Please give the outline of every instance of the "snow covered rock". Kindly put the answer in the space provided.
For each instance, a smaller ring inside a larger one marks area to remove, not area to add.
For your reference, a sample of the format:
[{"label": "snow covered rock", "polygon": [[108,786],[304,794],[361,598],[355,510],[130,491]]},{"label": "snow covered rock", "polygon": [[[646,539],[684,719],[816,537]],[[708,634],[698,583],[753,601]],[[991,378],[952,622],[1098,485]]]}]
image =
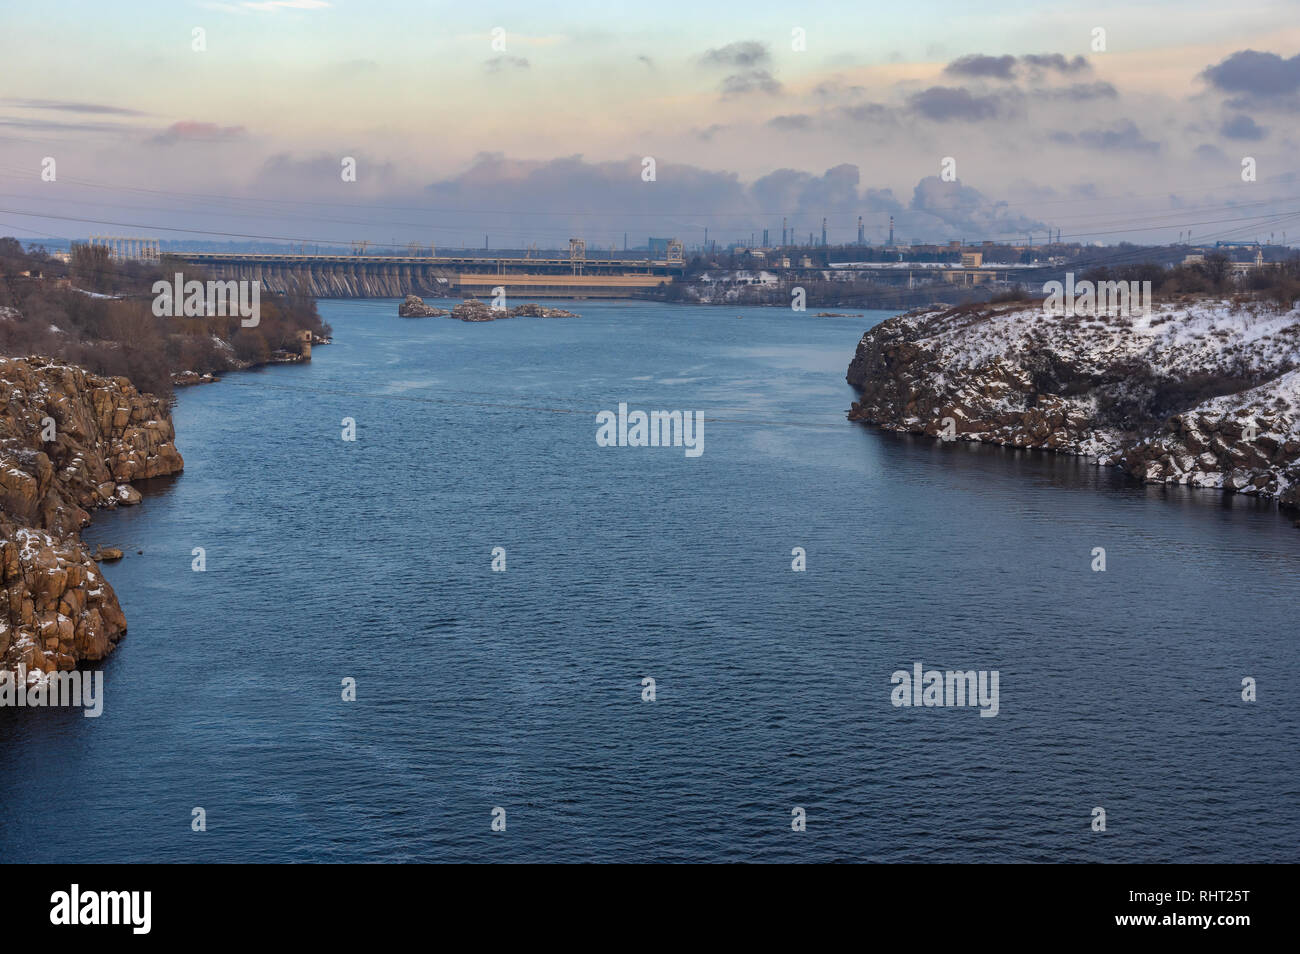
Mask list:
[{"label": "snow covered rock", "polygon": [[1300,506],[1300,312],[1255,301],[1189,300],[1156,304],[1148,315],[1083,317],[1046,314],[1040,305],[971,305],[921,310],[887,320],[863,335],[846,377],[861,395],[848,417],[895,430],[1089,456],[1148,482],[1171,482],[1277,498],[1286,505]]}]

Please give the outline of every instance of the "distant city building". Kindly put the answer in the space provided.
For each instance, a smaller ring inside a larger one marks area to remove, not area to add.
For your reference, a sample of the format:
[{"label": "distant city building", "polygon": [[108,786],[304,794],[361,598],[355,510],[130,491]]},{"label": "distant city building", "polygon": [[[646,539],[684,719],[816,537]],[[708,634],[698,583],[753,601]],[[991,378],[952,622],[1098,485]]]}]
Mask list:
[{"label": "distant city building", "polygon": [[652,257],[658,257],[663,258],[667,256],[668,247],[671,239],[667,238],[656,238],[652,237],[648,239],[648,246]]}]

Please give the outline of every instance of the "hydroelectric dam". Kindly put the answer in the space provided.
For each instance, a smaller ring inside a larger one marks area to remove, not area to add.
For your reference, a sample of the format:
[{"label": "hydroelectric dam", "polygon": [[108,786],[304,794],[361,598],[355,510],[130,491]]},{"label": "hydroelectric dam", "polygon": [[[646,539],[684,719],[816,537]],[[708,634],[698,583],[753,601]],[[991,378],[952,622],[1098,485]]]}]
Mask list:
[{"label": "hydroelectric dam", "polygon": [[199,267],[213,280],[256,280],[267,293],[302,293],[321,298],[402,297],[410,293],[426,297],[491,297],[499,286],[511,297],[550,298],[634,298],[651,292],[681,276],[684,268],[681,243],[671,243],[665,258],[587,258],[584,242],[572,239],[568,252],[544,257],[477,254],[451,255],[418,254],[404,255],[352,253],[321,254],[192,252],[166,252],[166,258]]}]

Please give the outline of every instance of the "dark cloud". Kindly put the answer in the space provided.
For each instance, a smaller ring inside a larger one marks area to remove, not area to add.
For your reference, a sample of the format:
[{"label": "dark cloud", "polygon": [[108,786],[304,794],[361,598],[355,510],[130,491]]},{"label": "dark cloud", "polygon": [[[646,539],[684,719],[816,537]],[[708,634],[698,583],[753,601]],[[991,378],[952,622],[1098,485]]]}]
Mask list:
[{"label": "dark cloud", "polygon": [[1276,54],[1244,49],[1232,54],[1219,63],[1204,70],[1201,75],[1213,86],[1222,92],[1242,94],[1265,99],[1288,96],[1300,92],[1300,55],[1285,59]]},{"label": "dark cloud", "polygon": [[980,54],[972,54],[960,58],[949,63],[945,68],[945,72],[957,76],[980,78],[1012,79],[1015,74],[1016,57],[1007,55],[997,57]]},{"label": "dark cloud", "polygon": [[1021,62],[1034,69],[1055,71],[1065,74],[1087,72],[1091,70],[1091,65],[1084,57],[1077,55],[1070,59],[1058,53],[1050,54],[1028,54],[1021,57]]},{"label": "dark cloud", "polygon": [[505,69],[525,70],[530,68],[530,61],[526,58],[513,56],[501,55],[485,61],[485,67],[488,72],[500,72]]},{"label": "dark cloud", "polygon": [[1032,91],[1034,95],[1041,98],[1079,102],[1097,99],[1113,99],[1118,97],[1118,92],[1112,84],[1102,81],[1088,83],[1078,83],[1063,87],[1053,87],[1037,88]]},{"label": "dark cloud", "polygon": [[780,92],[782,88],[781,84],[766,70],[754,69],[740,73],[729,75],[722,81],[721,88],[724,97],[728,97],[757,92],[772,95]]},{"label": "dark cloud", "polygon": [[150,139],[152,144],[171,145],[183,142],[222,142],[240,139],[247,135],[244,126],[220,126],[214,123],[190,121],[178,121]]},{"label": "dark cloud", "polygon": [[1262,140],[1267,134],[1267,129],[1259,126],[1248,114],[1237,114],[1224,122],[1220,128],[1220,133],[1223,137],[1234,140],[1249,141],[1255,141]]},{"label": "dark cloud", "polygon": [[700,61],[703,65],[730,68],[751,68],[763,66],[771,62],[771,57],[766,45],[757,41],[740,41],[718,48],[708,50],[701,56]]},{"label": "dark cloud", "polygon": [[20,108],[91,114],[100,114],[130,116],[144,116],[148,114],[138,110],[102,104],[39,99],[6,98],[0,100],[0,104]]},{"label": "dark cloud", "polygon": [[1076,144],[1089,148],[1110,152],[1129,151],[1158,152],[1161,148],[1158,142],[1146,139],[1133,121],[1126,119],[1117,122],[1110,129],[1096,129],[1077,132],[1055,131],[1048,135],[1051,140],[1058,143],[1072,145]]},{"label": "dark cloud", "polygon": [[776,116],[767,121],[767,125],[779,130],[788,131],[806,130],[812,127],[813,117],[808,114],[790,114]]},{"label": "dark cloud", "polygon": [[8,117],[0,117],[0,126],[56,132],[109,132],[138,131],[138,127],[130,126],[122,123],[102,122],[71,122],[49,119],[19,119]]},{"label": "dark cloud", "polygon": [[944,72],[954,76],[981,79],[1013,80],[1018,72],[1018,66],[1028,67],[1030,72],[1039,73],[1050,71],[1066,74],[1084,73],[1092,69],[1090,63],[1080,55],[1070,59],[1058,53],[1046,54],[1027,54],[1017,58],[1011,55],[993,56],[981,54],[973,54],[961,57],[949,63]]},{"label": "dark cloud", "polygon": [[928,119],[939,121],[959,120],[964,121],[980,121],[997,117],[1001,111],[1001,101],[995,96],[973,94],[964,87],[943,87],[935,86],[913,95],[908,101],[909,108]]},{"label": "dark cloud", "polygon": [[1212,144],[1203,144],[1198,146],[1194,153],[1198,159],[1212,161],[1218,163],[1227,162],[1227,156],[1219,147]]},{"label": "dark cloud", "polygon": [[850,106],[844,106],[837,109],[838,114],[853,123],[870,124],[876,125],[883,124],[893,124],[897,122],[897,115],[896,111],[882,104],[876,103],[863,103]]}]

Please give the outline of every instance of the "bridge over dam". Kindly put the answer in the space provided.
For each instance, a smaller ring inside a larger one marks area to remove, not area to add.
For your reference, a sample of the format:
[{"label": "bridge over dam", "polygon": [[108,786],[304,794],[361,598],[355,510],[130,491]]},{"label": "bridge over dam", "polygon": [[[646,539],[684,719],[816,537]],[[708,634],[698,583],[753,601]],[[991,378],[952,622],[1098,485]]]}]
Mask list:
[{"label": "bridge over dam", "polygon": [[268,293],[299,291],[320,298],[402,297],[409,293],[430,297],[490,297],[496,287],[504,287],[508,297],[549,298],[632,298],[671,282],[684,271],[679,244],[663,260],[622,258],[588,259],[580,242],[572,245],[568,257],[519,257],[480,255],[441,256],[423,255],[167,252],[167,258],[200,267],[211,279],[257,280]]}]

